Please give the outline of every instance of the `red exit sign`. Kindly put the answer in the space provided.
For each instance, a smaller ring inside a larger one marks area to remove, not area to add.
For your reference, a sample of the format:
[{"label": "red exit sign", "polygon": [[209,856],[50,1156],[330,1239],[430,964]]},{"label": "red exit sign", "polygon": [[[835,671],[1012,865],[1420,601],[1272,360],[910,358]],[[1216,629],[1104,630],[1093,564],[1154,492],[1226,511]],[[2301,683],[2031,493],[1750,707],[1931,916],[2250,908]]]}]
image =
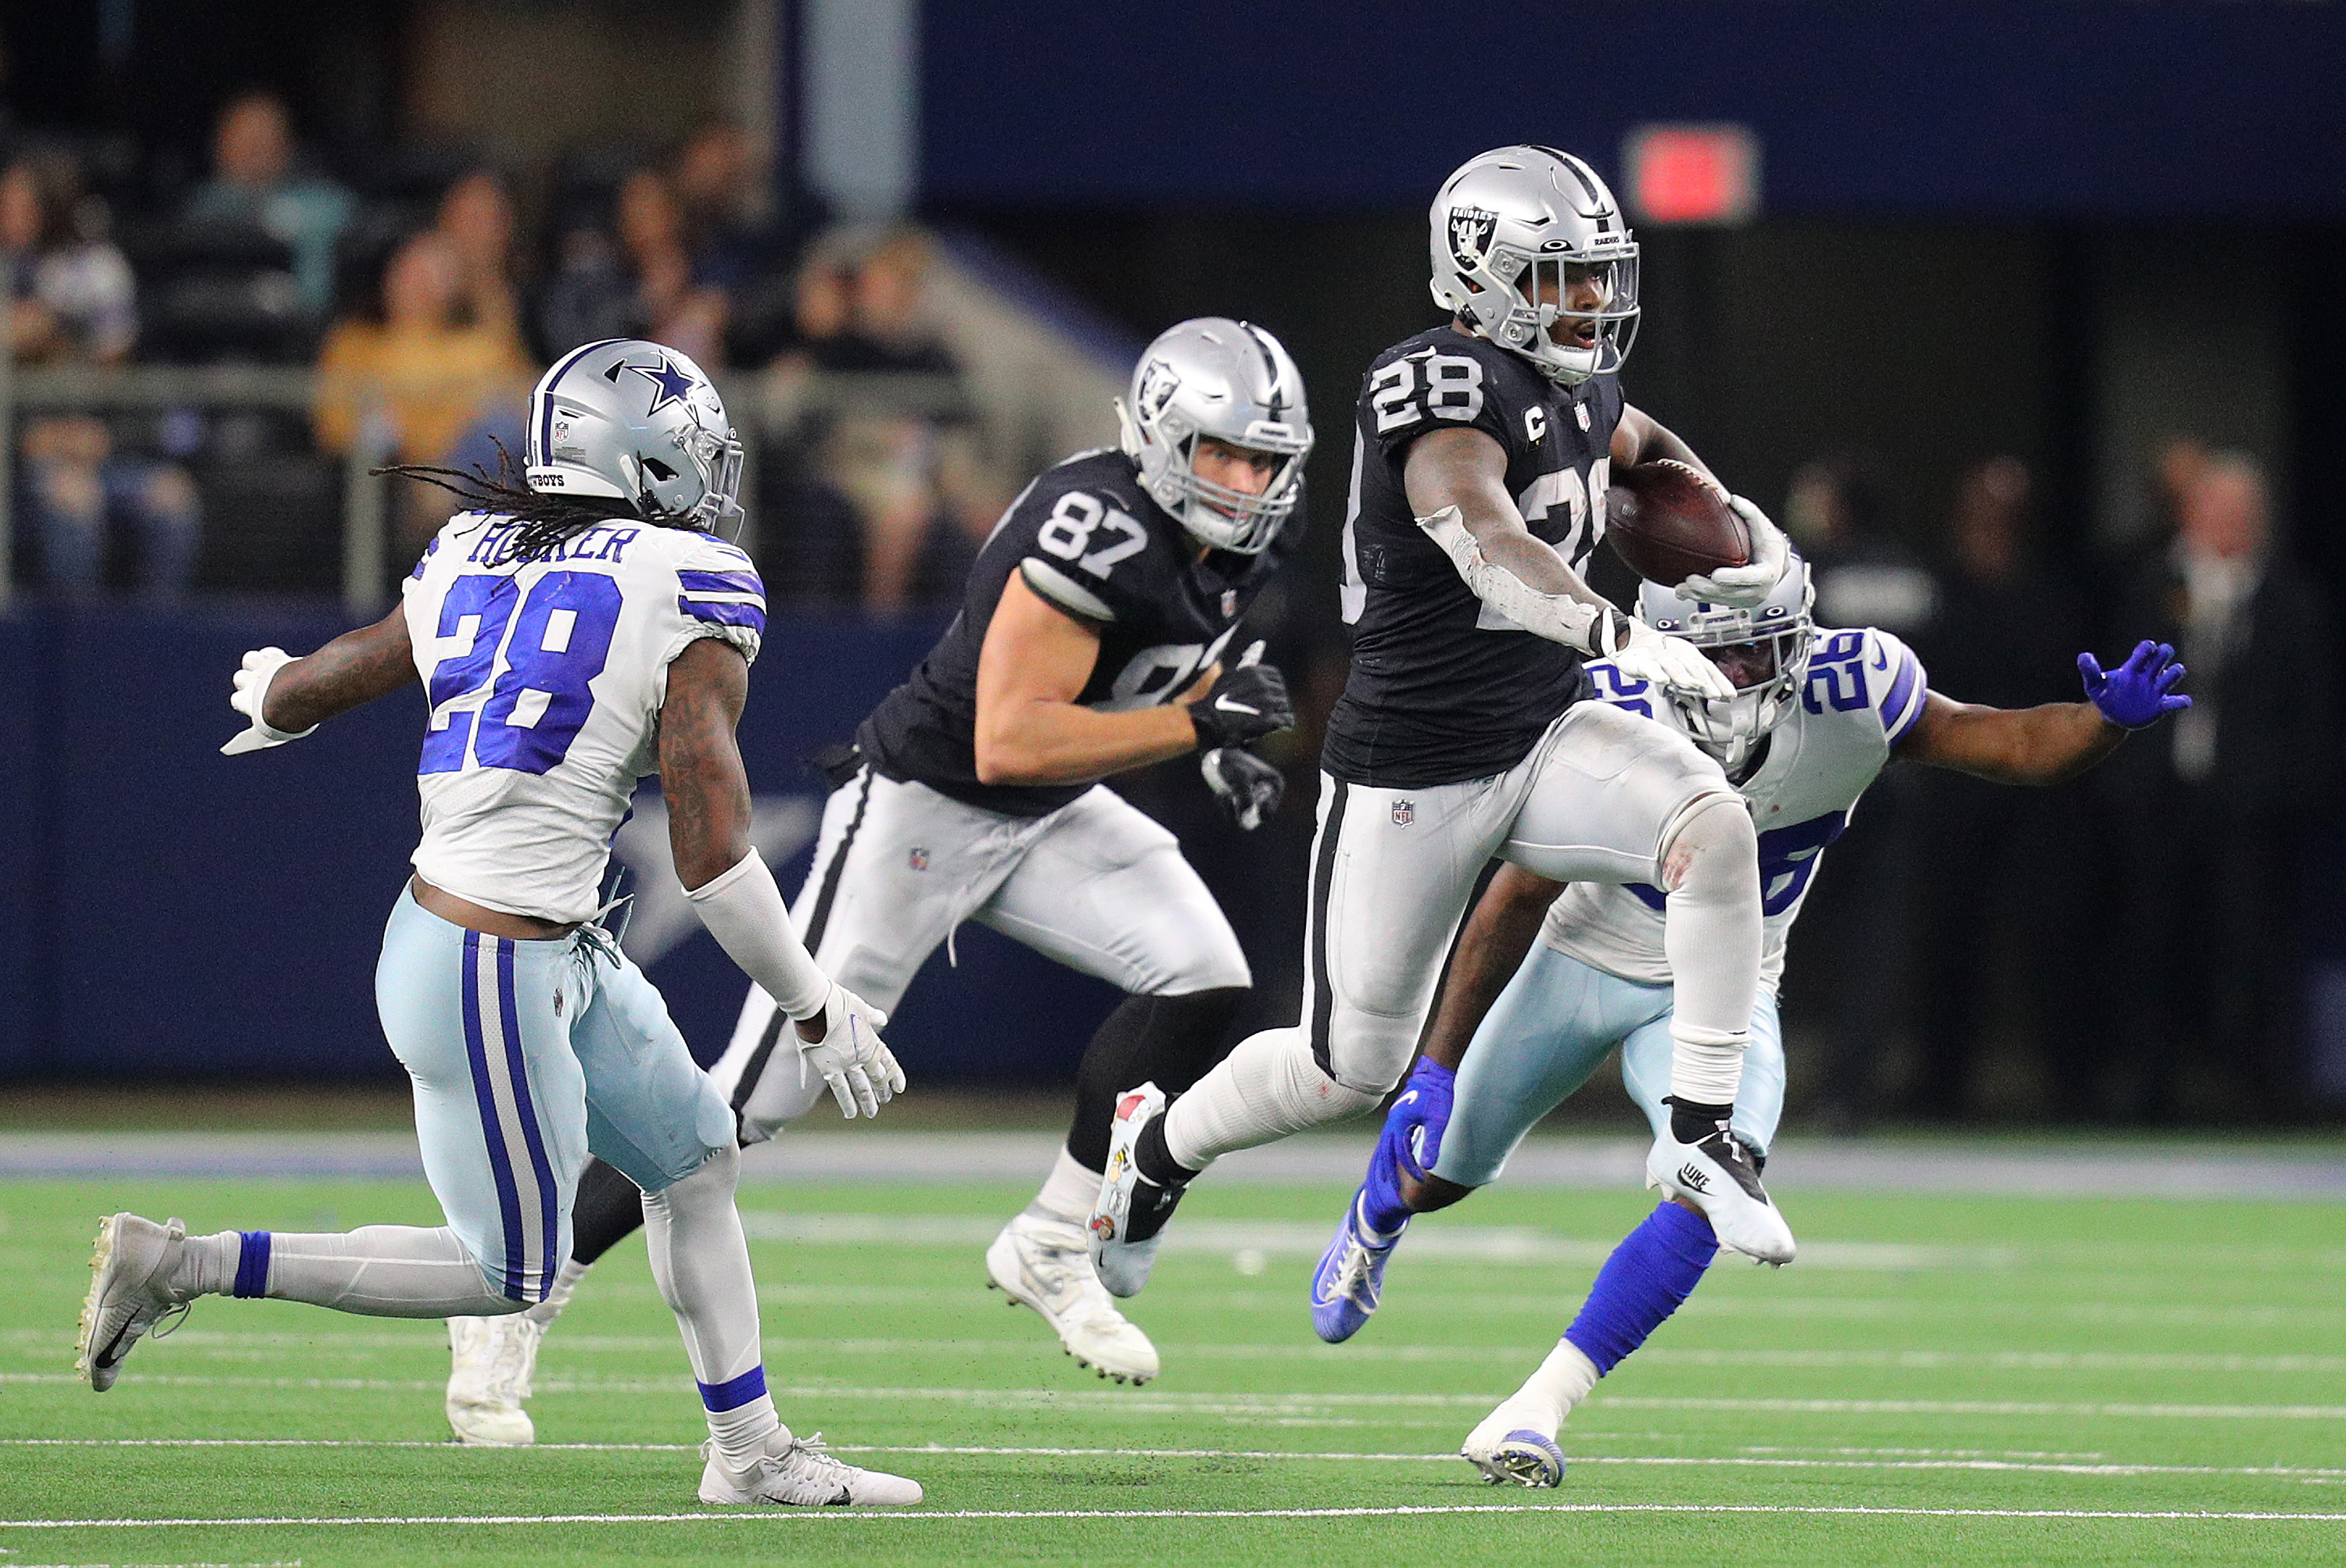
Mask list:
[{"label": "red exit sign", "polygon": [[1760,148],[1749,127],[1733,124],[1658,124],[1637,127],[1626,138],[1624,164],[1628,173],[1629,197],[1639,219],[1649,223],[1728,225],[1744,223],[1755,216],[1759,208]]}]

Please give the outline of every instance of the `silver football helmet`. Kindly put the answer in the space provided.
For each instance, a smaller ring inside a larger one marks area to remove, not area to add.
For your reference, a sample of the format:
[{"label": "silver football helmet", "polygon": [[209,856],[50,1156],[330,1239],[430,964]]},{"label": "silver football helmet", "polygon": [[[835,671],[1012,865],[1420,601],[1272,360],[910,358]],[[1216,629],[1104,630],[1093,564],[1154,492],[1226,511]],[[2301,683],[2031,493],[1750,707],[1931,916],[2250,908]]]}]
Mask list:
[{"label": "silver football helmet", "polygon": [[1676,688],[1661,691],[1693,738],[1732,771],[1747,760],[1761,738],[1789,718],[1802,694],[1813,641],[1813,591],[1808,565],[1795,551],[1766,599],[1755,608],[1739,609],[1687,598],[1680,590],[1650,581],[1640,583],[1637,618],[1656,629],[1685,639],[1704,651],[1739,688],[1731,700],[1722,701]]},{"label": "silver football helmet", "polygon": [[[1638,317],[1638,249],[1612,192],[1589,166],[1576,157],[1544,147],[1514,145],[1470,158],[1444,181],[1431,209],[1432,292],[1437,303],[1469,321],[1491,341],[1525,358],[1558,383],[1576,384],[1618,368],[1634,341]],[[1560,318],[1586,333],[1559,344],[1550,332]]]},{"label": "silver football helmet", "polygon": [[560,357],[530,394],[524,468],[529,488],[545,494],[623,500],[645,515],[677,520],[713,532],[735,517],[744,455],[715,387],[690,358],[668,347],[641,340],[614,339],[584,345]]},{"label": "silver football helmet", "polygon": [[[1290,356],[1272,335],[1258,326],[1224,318],[1200,318],[1180,322],[1159,335],[1146,350],[1133,373],[1127,399],[1117,400],[1122,452],[1136,463],[1143,489],[1194,537],[1214,547],[1254,555],[1267,548],[1300,497],[1304,463],[1313,443],[1302,379]],[[1258,495],[1213,482],[1195,472],[1196,451],[1201,437],[1274,454],[1281,460]]]}]

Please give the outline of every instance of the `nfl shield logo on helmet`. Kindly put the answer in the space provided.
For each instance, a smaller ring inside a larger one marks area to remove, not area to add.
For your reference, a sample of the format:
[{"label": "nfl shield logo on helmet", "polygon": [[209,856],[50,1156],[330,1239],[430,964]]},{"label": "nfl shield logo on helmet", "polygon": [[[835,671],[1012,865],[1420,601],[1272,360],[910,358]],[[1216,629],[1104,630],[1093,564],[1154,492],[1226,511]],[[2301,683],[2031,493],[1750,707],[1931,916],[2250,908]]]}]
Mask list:
[{"label": "nfl shield logo on helmet", "polygon": [[1453,209],[1449,216],[1449,239],[1453,256],[1461,270],[1470,271],[1480,266],[1494,231],[1497,219],[1495,212],[1484,209],[1468,207]]},{"label": "nfl shield logo on helmet", "polygon": [[1400,799],[1393,802],[1392,808],[1392,820],[1396,826],[1404,827],[1411,825],[1413,820],[1413,800]]},{"label": "nfl shield logo on helmet", "polygon": [[930,851],[924,847],[914,846],[909,850],[907,859],[910,869],[916,872],[924,872],[930,866]]}]

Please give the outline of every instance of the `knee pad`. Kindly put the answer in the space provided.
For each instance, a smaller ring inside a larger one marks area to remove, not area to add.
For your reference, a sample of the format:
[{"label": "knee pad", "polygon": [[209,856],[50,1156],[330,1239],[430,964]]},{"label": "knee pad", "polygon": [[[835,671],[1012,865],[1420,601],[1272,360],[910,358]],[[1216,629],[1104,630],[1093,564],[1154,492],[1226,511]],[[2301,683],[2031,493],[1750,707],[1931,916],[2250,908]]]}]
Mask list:
[{"label": "knee pad", "polygon": [[1670,896],[1731,900],[1757,896],[1757,831],[1740,797],[1711,791],[1698,795],[1680,808],[1665,829],[1657,859],[1660,887]]}]

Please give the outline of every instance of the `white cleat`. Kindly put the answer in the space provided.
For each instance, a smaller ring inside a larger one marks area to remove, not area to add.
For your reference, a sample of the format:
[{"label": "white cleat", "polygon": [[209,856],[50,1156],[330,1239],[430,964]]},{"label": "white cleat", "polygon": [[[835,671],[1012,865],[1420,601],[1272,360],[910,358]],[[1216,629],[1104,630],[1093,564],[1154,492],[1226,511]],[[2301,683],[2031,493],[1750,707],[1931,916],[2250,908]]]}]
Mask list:
[{"label": "white cleat", "polygon": [[1137,1294],[1146,1285],[1161,1244],[1161,1230],[1184,1189],[1161,1186],[1140,1176],[1134,1149],[1146,1125],[1163,1115],[1168,1099],[1152,1081],[1118,1095],[1101,1186],[1088,1224],[1091,1261],[1101,1284],[1112,1296],[1127,1298]]},{"label": "white cleat", "polygon": [[1045,1318],[1077,1363],[1119,1383],[1144,1384],[1159,1374],[1159,1356],[1145,1333],[1118,1311],[1093,1269],[1086,1230],[1073,1222],[1050,1220],[1021,1213],[1005,1226],[986,1251],[986,1263],[991,1287],[1004,1292],[1014,1305],[1028,1306]]},{"label": "white cleat", "polygon": [[534,1423],[523,1407],[531,1395],[535,1363],[545,1327],[524,1311],[498,1317],[448,1319],[453,1364],[445,1392],[445,1414],[457,1442],[480,1446],[527,1446],[535,1443]]},{"label": "white cleat", "polygon": [[769,1440],[767,1450],[744,1470],[734,1471],[709,1441],[702,1444],[707,1461],[698,1494],[702,1502],[720,1506],[777,1505],[811,1507],[865,1506],[907,1507],[923,1502],[923,1487],[909,1479],[851,1466],[831,1456],[820,1434],[800,1441],[782,1429]]},{"label": "white cleat", "polygon": [[91,1262],[92,1278],[80,1316],[76,1349],[76,1371],[94,1391],[104,1392],[116,1382],[122,1363],[140,1339],[153,1330],[161,1338],[184,1312],[188,1300],[169,1287],[184,1251],[186,1227],[177,1217],[161,1225],[125,1211],[104,1219],[96,1237]]},{"label": "white cleat", "polygon": [[1555,1436],[1561,1424],[1555,1411],[1513,1397],[1495,1409],[1469,1434],[1460,1451],[1492,1485],[1513,1484],[1535,1488],[1554,1488],[1560,1484],[1566,1464]]},{"label": "white cleat", "polygon": [[1657,1138],[1647,1162],[1647,1186],[1696,1207],[1705,1216],[1720,1245],[1761,1263],[1780,1267],[1794,1260],[1796,1239],[1764,1188],[1756,1162],[1740,1137],[1722,1128],[1694,1144],[1679,1143],[1667,1127]]}]

